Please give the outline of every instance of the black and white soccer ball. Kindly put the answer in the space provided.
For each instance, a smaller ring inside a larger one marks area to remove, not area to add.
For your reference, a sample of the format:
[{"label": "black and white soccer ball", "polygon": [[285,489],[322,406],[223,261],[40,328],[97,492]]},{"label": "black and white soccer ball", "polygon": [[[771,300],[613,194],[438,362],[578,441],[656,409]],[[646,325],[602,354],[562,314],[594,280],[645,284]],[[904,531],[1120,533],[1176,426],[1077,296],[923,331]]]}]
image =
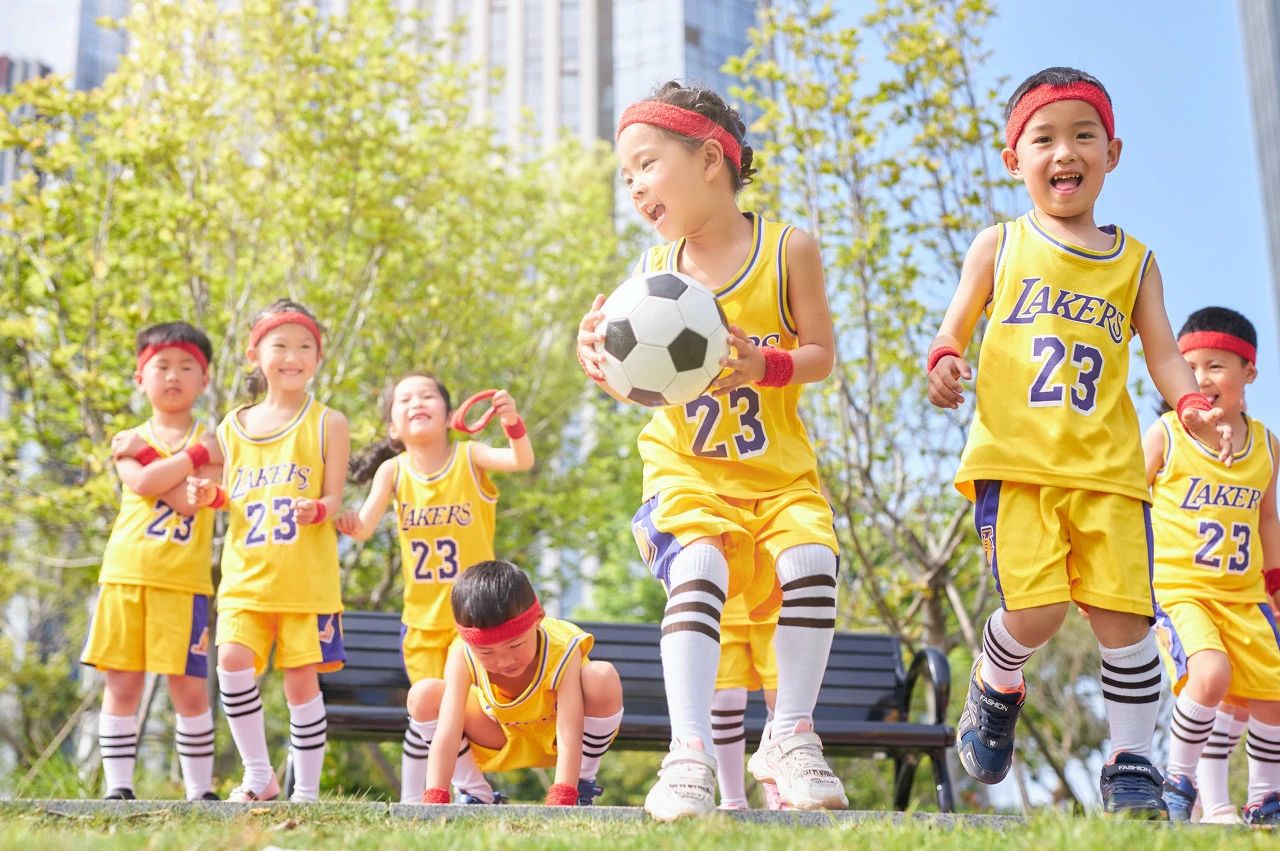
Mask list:
[{"label": "black and white soccer ball", "polygon": [[602,368],[609,386],[620,396],[649,407],[683,404],[701,396],[721,371],[720,360],[729,354],[729,334],[724,314],[714,295],[691,277],[677,272],[657,271],[637,274],[621,283],[603,304],[605,337],[596,349],[604,354]]}]

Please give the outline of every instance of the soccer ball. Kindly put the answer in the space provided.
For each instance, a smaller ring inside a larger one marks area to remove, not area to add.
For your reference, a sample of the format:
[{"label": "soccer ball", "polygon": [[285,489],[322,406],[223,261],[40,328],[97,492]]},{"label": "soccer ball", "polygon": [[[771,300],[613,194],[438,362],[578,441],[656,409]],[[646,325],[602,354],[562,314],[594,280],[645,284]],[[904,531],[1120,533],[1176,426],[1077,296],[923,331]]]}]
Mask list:
[{"label": "soccer ball", "polygon": [[620,396],[649,407],[684,404],[702,395],[722,370],[719,361],[729,353],[729,336],[724,315],[714,295],[691,277],[677,272],[660,271],[637,274],[621,283],[603,304],[605,337],[596,350],[604,354],[602,368],[609,386]]}]

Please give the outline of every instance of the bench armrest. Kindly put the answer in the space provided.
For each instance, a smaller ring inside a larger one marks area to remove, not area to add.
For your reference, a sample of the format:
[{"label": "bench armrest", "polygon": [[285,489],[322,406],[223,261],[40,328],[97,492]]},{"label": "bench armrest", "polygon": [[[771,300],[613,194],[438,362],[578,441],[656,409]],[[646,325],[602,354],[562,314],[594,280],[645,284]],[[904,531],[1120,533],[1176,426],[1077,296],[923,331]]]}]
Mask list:
[{"label": "bench armrest", "polygon": [[903,713],[904,720],[909,719],[909,712],[915,681],[922,676],[927,678],[931,690],[932,718],[926,723],[945,724],[951,682],[950,667],[946,656],[939,650],[931,646],[926,646],[915,654],[909,669],[905,683]]}]

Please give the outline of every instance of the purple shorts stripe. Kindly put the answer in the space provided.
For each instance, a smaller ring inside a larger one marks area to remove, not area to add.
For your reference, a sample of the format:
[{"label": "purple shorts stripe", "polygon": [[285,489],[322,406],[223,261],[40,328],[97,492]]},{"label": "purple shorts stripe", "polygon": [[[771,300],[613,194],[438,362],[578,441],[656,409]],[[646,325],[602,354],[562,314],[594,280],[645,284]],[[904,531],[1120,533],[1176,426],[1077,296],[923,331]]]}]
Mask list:
[{"label": "purple shorts stripe", "polygon": [[1280,626],[1278,624],[1269,604],[1265,603],[1260,603],[1259,608],[1270,627],[1275,638],[1278,647],[1280,647]]},{"label": "purple shorts stripe", "polygon": [[186,676],[202,678],[208,678],[209,630],[209,596],[195,593],[192,600],[192,618],[185,672]]},{"label": "purple shorts stripe", "polygon": [[340,662],[345,662],[347,658],[343,642],[341,619],[341,613],[317,615],[318,630],[323,663]]},{"label": "purple shorts stripe", "polygon": [[674,536],[668,533],[661,532],[657,529],[652,517],[657,508],[661,494],[656,494],[642,505],[632,518],[632,530],[642,556],[654,577],[661,581],[669,589],[669,573],[672,562],[681,551],[682,547]]},{"label": "purple shorts stripe", "polygon": [[1169,638],[1168,652],[1174,663],[1176,680],[1181,681],[1187,674],[1187,654],[1171,619],[1166,612],[1157,605],[1155,609],[1155,618],[1157,629],[1163,629],[1167,631]]},{"label": "purple shorts stripe", "polygon": [[985,552],[988,558],[989,564],[1003,608],[1005,601],[998,568],[998,551],[996,535],[998,508],[1002,482],[998,480],[980,480],[975,483],[975,497],[974,522]]},{"label": "purple shorts stripe", "polygon": [[[1153,584],[1154,576],[1154,536],[1151,515],[1151,504],[1143,501],[1143,508],[1147,550],[1147,562],[1151,601],[1153,612],[1158,608],[1155,597]],[[1153,616],[1151,623],[1156,622]]]}]

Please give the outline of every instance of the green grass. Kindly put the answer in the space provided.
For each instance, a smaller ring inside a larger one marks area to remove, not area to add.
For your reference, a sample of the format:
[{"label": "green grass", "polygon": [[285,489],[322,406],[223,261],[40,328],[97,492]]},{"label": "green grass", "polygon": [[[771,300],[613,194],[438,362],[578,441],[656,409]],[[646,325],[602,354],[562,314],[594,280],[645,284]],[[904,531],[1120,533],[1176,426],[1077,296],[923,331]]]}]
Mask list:
[{"label": "green grass", "polygon": [[610,851],[659,848],[704,849],[784,849],[871,848],[877,851],[928,851],[932,849],[992,849],[1015,844],[1018,848],[1072,851],[1107,847],[1155,851],[1193,849],[1231,849],[1237,851],[1275,847],[1275,836],[1234,828],[1178,827],[1048,815],[1009,828],[949,827],[917,822],[898,825],[888,822],[838,823],[826,828],[740,823],[725,817],[662,826],[646,821],[608,821],[580,818],[502,817],[412,822],[334,805],[265,810],[230,819],[162,811],[128,816],[61,816],[1,805],[0,848],[75,849],[260,849],[270,846],[289,849],[349,848],[386,850],[399,848],[514,849],[606,848]]}]

